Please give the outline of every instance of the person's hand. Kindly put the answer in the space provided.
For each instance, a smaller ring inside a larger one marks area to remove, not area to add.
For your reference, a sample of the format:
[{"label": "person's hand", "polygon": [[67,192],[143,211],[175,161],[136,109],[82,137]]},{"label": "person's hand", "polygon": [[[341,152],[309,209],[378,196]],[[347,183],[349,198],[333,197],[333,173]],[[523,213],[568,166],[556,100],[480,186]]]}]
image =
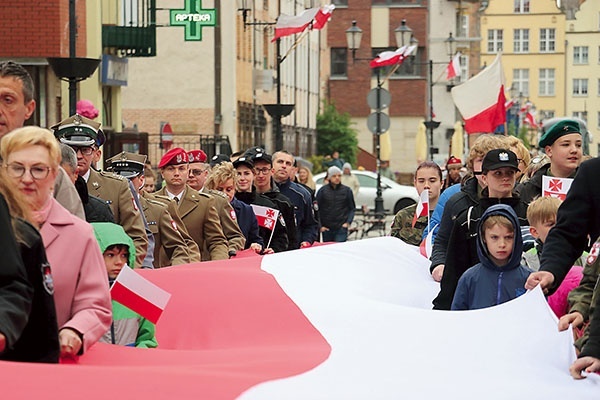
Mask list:
[{"label": "person's hand", "polygon": [[576,311],[565,315],[560,318],[558,324],[558,330],[563,331],[567,329],[571,325],[574,327],[578,327],[582,325],[584,319],[582,314]]},{"label": "person's hand", "polygon": [[4,334],[0,333],[0,353],[4,351],[6,346],[6,338]]},{"label": "person's hand", "polygon": [[341,226],[344,228],[348,228],[349,224],[347,223],[345,223]]},{"label": "person's hand", "polygon": [[248,247],[251,249],[255,252],[259,254],[260,254],[262,250],[262,246],[258,243],[253,243]]},{"label": "person's hand", "polygon": [[589,373],[600,371],[600,359],[588,356],[577,359],[570,367],[569,370],[573,378],[578,379],[582,379],[586,377],[582,375],[582,371]]},{"label": "person's hand", "polygon": [[274,254],[274,250],[271,248],[267,248],[263,250],[261,254]]},{"label": "person's hand", "polygon": [[301,242],[300,247],[300,248],[304,248],[311,247],[311,243],[305,241]]},{"label": "person's hand", "polygon": [[82,345],[82,341],[78,333],[73,330],[69,328],[64,328],[59,331],[60,354],[60,358],[65,357],[74,358],[78,354],[80,350]]},{"label": "person's hand", "polygon": [[538,271],[530,274],[525,284],[525,288],[529,290],[534,289],[539,283],[545,295],[548,293],[548,289],[554,282],[554,276],[552,273],[545,271]]},{"label": "person's hand", "polygon": [[436,282],[440,282],[442,278],[445,264],[440,264],[433,269],[432,273],[432,277]]},{"label": "person's hand", "polygon": [[329,228],[328,228],[324,226],[323,225],[320,229],[321,232],[324,232],[329,231]]}]

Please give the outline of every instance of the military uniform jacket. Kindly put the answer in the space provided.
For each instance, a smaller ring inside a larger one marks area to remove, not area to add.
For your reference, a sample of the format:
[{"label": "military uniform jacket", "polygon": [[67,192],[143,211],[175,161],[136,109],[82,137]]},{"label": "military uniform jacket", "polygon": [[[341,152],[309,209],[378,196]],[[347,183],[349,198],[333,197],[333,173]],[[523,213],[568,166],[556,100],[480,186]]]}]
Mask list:
[{"label": "military uniform jacket", "polygon": [[213,190],[208,190],[206,193],[215,198],[216,206],[223,232],[228,242],[228,251],[234,253],[244,249],[246,240],[238,224],[236,214],[227,197],[224,193]]},{"label": "military uniform jacket", "polygon": [[426,216],[418,217],[413,228],[412,223],[415,214],[417,205],[415,203],[414,205],[408,206],[400,210],[395,216],[393,223],[392,223],[390,235],[396,237],[409,244],[419,246],[421,242],[423,232],[428,223],[428,217]]},{"label": "military uniform jacket", "polygon": [[191,262],[185,241],[181,235],[177,225],[167,210],[167,204],[163,203],[154,199],[147,198],[140,196],[139,199],[150,230],[154,237],[155,242],[154,253],[154,267],[157,268],[174,265],[186,264]]},{"label": "military uniform jacket", "polygon": [[134,241],[136,253],[136,267],[141,267],[147,251],[148,245],[148,241],[144,225],[140,211],[134,205],[133,196],[129,188],[126,178],[107,172],[100,172],[90,169],[90,174],[87,182],[87,186],[89,194],[100,198],[108,202],[111,208],[116,223],[122,226],[127,234]]},{"label": "military uniform jacket", "polygon": [[[178,207],[179,214],[189,234],[201,250],[201,258],[204,261],[224,259],[228,259],[228,249],[227,240],[222,230],[215,204],[215,200],[208,195],[200,193],[187,185],[183,197],[179,202]],[[156,192],[160,195],[167,195],[166,187]],[[202,249],[207,249],[206,253]]]}]

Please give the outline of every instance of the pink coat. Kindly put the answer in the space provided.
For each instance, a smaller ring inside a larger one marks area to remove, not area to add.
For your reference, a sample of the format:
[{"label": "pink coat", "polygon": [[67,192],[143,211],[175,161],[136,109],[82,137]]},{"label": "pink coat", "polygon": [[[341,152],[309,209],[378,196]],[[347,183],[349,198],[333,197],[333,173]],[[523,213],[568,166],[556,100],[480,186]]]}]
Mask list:
[{"label": "pink coat", "polygon": [[91,225],[70,213],[53,198],[53,203],[46,221],[40,230],[52,272],[55,290],[54,295],[59,330],[66,327],[72,328],[83,334],[83,347],[84,351],[99,340],[104,333],[109,329],[112,318],[112,312],[107,273],[103,257],[94,235]]}]

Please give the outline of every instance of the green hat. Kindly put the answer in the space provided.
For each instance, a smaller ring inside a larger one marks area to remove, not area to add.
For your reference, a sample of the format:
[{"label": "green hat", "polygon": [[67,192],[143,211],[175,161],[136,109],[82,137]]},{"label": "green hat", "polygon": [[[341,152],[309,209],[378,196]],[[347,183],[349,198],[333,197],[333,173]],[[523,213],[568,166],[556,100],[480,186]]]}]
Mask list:
[{"label": "green hat", "polygon": [[76,114],[50,127],[54,132],[55,137],[61,142],[71,146],[80,146],[78,147],[96,145],[99,147],[103,145],[106,139],[104,133],[100,128],[101,124],[78,114]]},{"label": "green hat", "polygon": [[551,145],[560,137],[569,134],[577,133],[581,135],[581,130],[580,125],[577,121],[569,119],[565,119],[558,122],[553,125],[544,133],[539,142],[539,147],[543,148],[543,147]]}]

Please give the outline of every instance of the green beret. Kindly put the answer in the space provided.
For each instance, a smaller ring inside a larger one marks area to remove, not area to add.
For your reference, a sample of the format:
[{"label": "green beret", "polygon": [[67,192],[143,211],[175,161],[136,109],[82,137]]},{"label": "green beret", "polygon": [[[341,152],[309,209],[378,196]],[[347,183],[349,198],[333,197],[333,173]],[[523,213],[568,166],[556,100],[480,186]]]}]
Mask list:
[{"label": "green beret", "polygon": [[579,123],[574,120],[566,119],[558,122],[553,125],[544,133],[539,142],[539,147],[543,148],[546,146],[552,145],[559,137],[569,134],[577,133],[581,135],[581,129]]}]

